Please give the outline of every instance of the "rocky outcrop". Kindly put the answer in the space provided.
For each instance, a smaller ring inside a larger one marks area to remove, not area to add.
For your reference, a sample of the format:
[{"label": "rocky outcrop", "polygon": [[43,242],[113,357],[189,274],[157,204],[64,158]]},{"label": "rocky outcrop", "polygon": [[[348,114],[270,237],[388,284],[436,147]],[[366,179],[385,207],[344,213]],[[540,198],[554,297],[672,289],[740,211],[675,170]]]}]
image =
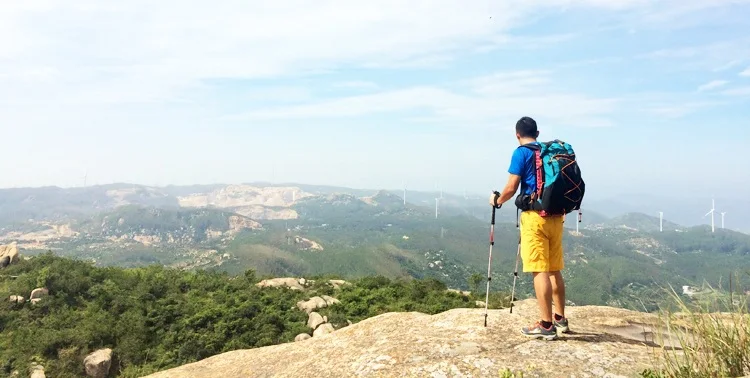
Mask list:
[{"label": "rocky outcrop", "polygon": [[17,262],[19,258],[19,248],[15,242],[8,245],[0,245],[0,268],[3,268],[9,265]]},{"label": "rocky outcrop", "polygon": [[211,207],[228,209],[253,219],[294,219],[298,217],[297,212],[288,208],[301,199],[312,196],[312,194],[307,193],[296,187],[259,187],[248,185],[228,185],[228,186],[206,193],[195,194],[178,198],[181,207]]},{"label": "rocky outcrop", "polygon": [[324,308],[328,306],[340,302],[335,298],[328,296],[324,295],[313,297],[306,301],[301,301],[297,303],[297,307],[301,310],[310,313],[317,309]]},{"label": "rocky outcrop", "polygon": [[276,278],[270,279],[263,280],[256,284],[257,287],[281,287],[285,286],[291,289],[296,290],[302,290],[305,288],[300,284],[299,279],[295,278]]},{"label": "rocky outcrop", "polygon": [[299,248],[303,250],[312,250],[321,251],[325,249],[318,243],[300,236],[295,236],[294,239],[295,244],[298,245]]},{"label": "rocky outcrop", "polygon": [[334,289],[338,289],[342,286],[351,284],[344,280],[329,280],[329,284],[333,286]]},{"label": "rocky outcrop", "polygon": [[9,301],[12,303],[21,304],[25,302],[25,298],[22,296],[16,295],[12,295],[9,297]]},{"label": "rocky outcrop", "polygon": [[88,355],[84,360],[85,369],[87,376],[94,378],[105,378],[109,375],[112,359],[112,350],[108,348],[99,350],[98,350]]},{"label": "rocky outcrop", "polygon": [[233,215],[228,218],[229,226],[230,230],[229,231],[230,234],[236,234],[244,230],[249,229],[253,230],[262,228],[261,224],[246,217]]},{"label": "rocky outcrop", "polygon": [[512,314],[506,309],[489,311],[488,327],[484,327],[484,309],[455,309],[431,316],[415,312],[383,314],[324,335],[325,330],[301,343],[289,343],[261,348],[229,352],[194,363],[148,376],[152,378],[179,377],[300,377],[499,377],[505,369],[524,372],[524,377],[636,377],[643,369],[653,367],[653,336],[644,335],[657,316],[627,310],[598,306],[568,307],[572,333],[561,335],[559,340],[547,342],[527,339],[519,333],[521,327],[531,324],[539,316],[534,299],[516,303]]}]

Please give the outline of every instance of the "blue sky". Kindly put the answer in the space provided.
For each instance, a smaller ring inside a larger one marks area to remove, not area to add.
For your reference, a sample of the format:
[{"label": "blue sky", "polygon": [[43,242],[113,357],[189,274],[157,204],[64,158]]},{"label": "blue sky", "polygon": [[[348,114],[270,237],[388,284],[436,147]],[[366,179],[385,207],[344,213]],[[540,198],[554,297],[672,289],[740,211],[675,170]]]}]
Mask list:
[{"label": "blue sky", "polygon": [[226,1],[207,3],[193,1],[119,2],[41,0],[32,2],[0,2],[0,128],[3,138],[0,187],[56,185],[80,187],[87,172],[89,183],[129,182],[154,185],[272,180],[376,188],[400,188],[405,180],[410,189],[485,192],[502,186],[515,141],[513,127],[516,120],[526,114],[538,120],[542,139],[561,138],[575,146],[591,196],[609,196],[616,193],[685,191],[702,197],[750,184],[750,175],[733,167],[731,156],[749,143],[748,121],[750,114],[750,1],[640,0],[406,1]]}]

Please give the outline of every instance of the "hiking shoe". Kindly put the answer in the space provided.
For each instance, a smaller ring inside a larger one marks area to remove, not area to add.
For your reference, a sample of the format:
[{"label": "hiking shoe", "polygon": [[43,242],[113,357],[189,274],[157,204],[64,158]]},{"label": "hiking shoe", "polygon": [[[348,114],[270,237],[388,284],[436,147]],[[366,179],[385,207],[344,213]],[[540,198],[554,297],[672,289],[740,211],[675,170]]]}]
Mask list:
[{"label": "hiking shoe", "polygon": [[541,322],[536,322],[533,326],[529,327],[524,327],[520,332],[525,336],[533,338],[540,338],[546,340],[553,340],[557,338],[557,332],[556,327],[554,323],[548,328],[544,328],[541,324]]},{"label": "hiking shoe", "polygon": [[564,316],[562,319],[558,321],[553,318],[553,325],[559,330],[563,333],[567,333],[569,332],[568,319]]}]

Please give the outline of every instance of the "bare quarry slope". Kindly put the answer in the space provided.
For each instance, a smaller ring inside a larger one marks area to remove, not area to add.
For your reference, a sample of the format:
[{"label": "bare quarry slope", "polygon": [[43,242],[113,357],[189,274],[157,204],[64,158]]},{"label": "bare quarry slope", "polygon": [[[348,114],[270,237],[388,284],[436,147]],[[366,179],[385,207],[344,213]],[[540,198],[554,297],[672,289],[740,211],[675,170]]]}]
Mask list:
[{"label": "bare quarry slope", "polygon": [[653,366],[653,354],[660,346],[653,342],[654,337],[643,333],[655,320],[654,315],[600,306],[569,307],[572,332],[555,341],[530,340],[519,334],[520,327],[530,324],[538,315],[534,300],[526,300],[516,304],[512,314],[506,309],[490,311],[487,328],[483,327],[485,309],[455,309],[431,316],[419,313],[389,313],[374,317],[325,335],[297,342],[255,349],[229,352],[177,368],[150,375],[151,378],[183,377],[301,377],[499,377],[502,370],[523,371],[525,377],[635,377],[644,369]]}]

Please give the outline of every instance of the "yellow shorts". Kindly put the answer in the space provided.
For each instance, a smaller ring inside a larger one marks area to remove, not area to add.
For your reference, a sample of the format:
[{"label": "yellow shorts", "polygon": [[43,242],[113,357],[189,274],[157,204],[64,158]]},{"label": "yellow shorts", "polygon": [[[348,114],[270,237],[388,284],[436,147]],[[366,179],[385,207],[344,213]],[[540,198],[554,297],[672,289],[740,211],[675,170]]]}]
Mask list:
[{"label": "yellow shorts", "polygon": [[564,233],[563,224],[564,216],[553,216],[541,217],[537,211],[525,211],[521,213],[520,223],[521,233],[521,255],[523,263],[523,272],[554,272],[564,269],[562,239]]}]

